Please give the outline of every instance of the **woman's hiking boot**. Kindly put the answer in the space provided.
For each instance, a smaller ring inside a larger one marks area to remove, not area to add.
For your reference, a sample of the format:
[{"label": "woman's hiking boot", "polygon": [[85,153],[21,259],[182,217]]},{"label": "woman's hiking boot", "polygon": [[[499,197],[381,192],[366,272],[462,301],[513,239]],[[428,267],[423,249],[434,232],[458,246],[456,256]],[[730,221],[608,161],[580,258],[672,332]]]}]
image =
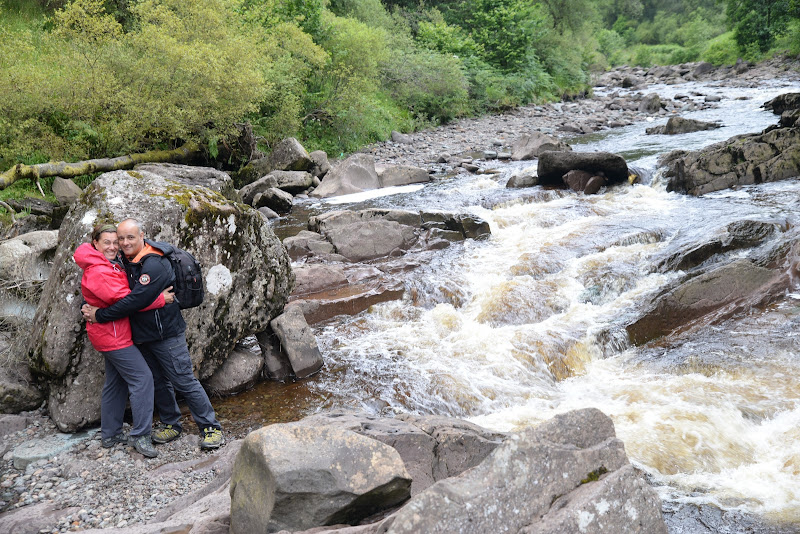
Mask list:
[{"label": "woman's hiking boot", "polygon": [[152,442],[159,444],[165,444],[178,438],[181,434],[181,429],[177,428],[172,425],[160,425],[152,432]]},{"label": "woman's hiking boot", "polygon": [[200,443],[200,449],[215,449],[220,447],[224,442],[224,437],[221,430],[211,427],[203,429],[203,436]]}]

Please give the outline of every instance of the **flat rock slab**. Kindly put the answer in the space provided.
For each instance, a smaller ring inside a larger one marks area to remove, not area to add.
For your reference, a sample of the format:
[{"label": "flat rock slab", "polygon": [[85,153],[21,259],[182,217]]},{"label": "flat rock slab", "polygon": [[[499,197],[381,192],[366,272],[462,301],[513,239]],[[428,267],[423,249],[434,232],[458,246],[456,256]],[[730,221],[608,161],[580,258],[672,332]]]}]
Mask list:
[{"label": "flat rock slab", "polygon": [[16,469],[23,470],[30,464],[39,460],[51,458],[65,451],[69,450],[77,444],[92,438],[97,430],[72,434],[57,434],[41,439],[37,439],[22,443],[13,450],[13,464]]}]

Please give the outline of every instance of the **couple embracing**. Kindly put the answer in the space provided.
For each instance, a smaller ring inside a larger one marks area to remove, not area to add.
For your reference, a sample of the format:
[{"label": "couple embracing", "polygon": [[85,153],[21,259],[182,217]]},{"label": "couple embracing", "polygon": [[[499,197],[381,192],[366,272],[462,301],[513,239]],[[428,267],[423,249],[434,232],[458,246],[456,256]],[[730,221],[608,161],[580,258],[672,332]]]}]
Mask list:
[{"label": "couple embracing", "polygon": [[[157,457],[154,443],[163,444],[178,438],[182,434],[181,413],[175,398],[175,391],[179,392],[187,402],[191,415],[202,432],[200,447],[204,449],[216,449],[224,443],[222,431],[206,392],[193,373],[191,360],[185,338],[185,323],[171,289],[175,276],[170,263],[163,253],[144,237],[141,223],[134,219],[126,219],[117,225],[100,225],[93,230],[90,243],[82,243],[74,253],[75,261],[84,272],[81,282],[82,294],[87,303],[81,308],[87,323],[87,334],[94,348],[103,354],[105,362],[105,381],[101,398],[101,434],[103,447],[109,448],[118,443],[128,443],[144,456]],[[129,396],[133,420],[129,436],[122,432],[124,412]],[[152,428],[154,407],[159,412],[160,426]]]}]

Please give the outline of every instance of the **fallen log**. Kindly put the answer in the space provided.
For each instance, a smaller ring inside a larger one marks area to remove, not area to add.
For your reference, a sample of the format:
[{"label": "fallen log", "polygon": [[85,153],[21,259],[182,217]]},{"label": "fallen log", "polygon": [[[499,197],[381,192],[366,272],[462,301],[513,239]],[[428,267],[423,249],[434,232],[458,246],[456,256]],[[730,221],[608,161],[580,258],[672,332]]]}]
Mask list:
[{"label": "fallen log", "polygon": [[133,168],[136,164],[145,163],[176,163],[185,162],[200,155],[200,146],[192,141],[178,148],[171,150],[157,150],[111,158],[104,158],[87,160],[71,163],[63,162],[54,162],[32,165],[17,164],[0,175],[0,190],[4,189],[21,179],[29,179],[35,181],[41,192],[40,178],[58,176],[65,178],[70,178],[98,172],[108,172],[116,170],[124,170]]}]

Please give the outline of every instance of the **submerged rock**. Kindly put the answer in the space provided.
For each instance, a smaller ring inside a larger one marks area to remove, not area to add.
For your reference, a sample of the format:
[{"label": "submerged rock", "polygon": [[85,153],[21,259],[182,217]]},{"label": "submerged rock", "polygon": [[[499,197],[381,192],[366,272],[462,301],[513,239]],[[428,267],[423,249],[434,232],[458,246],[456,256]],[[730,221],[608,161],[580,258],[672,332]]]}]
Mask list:
[{"label": "submerged rock", "polygon": [[674,135],[720,128],[720,124],[679,117],[675,116],[670,118],[665,125],[645,129],[647,134],[651,135],[655,134]]},{"label": "submerged rock", "polygon": [[609,183],[619,183],[628,180],[628,168],[624,158],[618,155],[606,152],[544,152],[539,156],[538,173],[540,181],[543,185],[554,185],[563,186],[562,177],[570,171],[577,170],[584,171],[594,174],[602,174],[608,179]]}]

